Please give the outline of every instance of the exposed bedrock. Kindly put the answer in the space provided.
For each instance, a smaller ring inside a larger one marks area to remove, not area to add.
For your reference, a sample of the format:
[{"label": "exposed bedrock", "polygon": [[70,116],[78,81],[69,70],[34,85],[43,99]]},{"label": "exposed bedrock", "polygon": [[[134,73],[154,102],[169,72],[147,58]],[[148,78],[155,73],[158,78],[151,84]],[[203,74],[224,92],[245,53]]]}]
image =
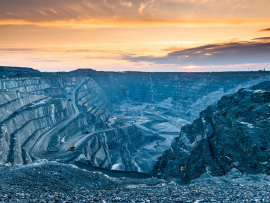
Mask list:
[{"label": "exposed bedrock", "polygon": [[220,176],[224,175],[234,168],[238,169],[241,173],[254,174],[263,173],[270,174],[270,165],[269,161],[270,155],[270,123],[269,119],[270,111],[270,82],[263,82],[249,88],[241,89],[236,93],[224,96],[218,101],[216,105],[212,105],[200,113],[200,117],[194,121],[191,125],[184,126],[181,131],[180,136],[175,139],[170,149],[164,152],[161,158],[156,164],[153,169],[152,174],[164,178],[177,177],[187,182],[194,179],[199,178],[202,174],[207,173],[213,176]]}]

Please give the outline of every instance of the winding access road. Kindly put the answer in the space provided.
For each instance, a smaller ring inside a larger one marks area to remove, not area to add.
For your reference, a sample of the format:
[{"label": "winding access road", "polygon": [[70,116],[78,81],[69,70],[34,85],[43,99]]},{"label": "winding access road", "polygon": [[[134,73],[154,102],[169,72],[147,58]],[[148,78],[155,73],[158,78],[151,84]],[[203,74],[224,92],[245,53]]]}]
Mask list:
[{"label": "winding access road", "polygon": [[34,145],[31,151],[31,154],[33,158],[38,159],[45,159],[50,158],[49,151],[48,153],[48,148],[49,142],[52,136],[57,133],[64,127],[67,125],[73,120],[80,114],[80,112],[76,104],[76,90],[80,88],[88,79],[86,78],[87,79],[81,81],[73,90],[71,94],[71,99],[70,103],[68,100],[68,104],[72,110],[72,115],[67,119],[61,122],[60,122],[41,136]]},{"label": "winding access road", "polygon": [[[70,109],[71,107],[72,111],[72,115],[67,119],[61,122],[60,122],[41,136],[34,145],[31,151],[30,152],[32,158],[37,159],[48,159],[60,157],[66,155],[71,154],[70,147],[73,146],[77,148],[78,147],[85,141],[95,134],[105,132],[113,131],[117,130],[114,128],[104,129],[106,130],[95,131],[91,133],[87,134],[83,134],[79,136],[74,137],[61,144],[57,151],[48,151],[48,147],[50,140],[52,136],[58,133],[73,120],[80,114],[80,110],[78,108],[76,104],[76,90],[80,88],[87,80],[87,79],[79,83],[73,90],[71,94],[71,102],[68,103]],[[132,125],[126,123],[125,126],[119,127],[120,128],[124,128]],[[98,121],[92,124],[93,125],[97,123],[101,121]]]},{"label": "winding access road", "polygon": [[[78,148],[81,144],[88,140],[88,139],[96,134],[104,132],[114,131],[118,129],[112,128],[109,129],[102,130],[98,131],[95,131],[91,133],[87,134],[83,134],[80,136],[75,137],[70,139],[66,142],[62,143],[57,152],[47,152],[45,156],[46,159],[48,159],[60,157],[73,153],[70,149],[71,146]],[[130,124],[124,124],[126,125],[118,128],[125,128],[131,126]]]}]

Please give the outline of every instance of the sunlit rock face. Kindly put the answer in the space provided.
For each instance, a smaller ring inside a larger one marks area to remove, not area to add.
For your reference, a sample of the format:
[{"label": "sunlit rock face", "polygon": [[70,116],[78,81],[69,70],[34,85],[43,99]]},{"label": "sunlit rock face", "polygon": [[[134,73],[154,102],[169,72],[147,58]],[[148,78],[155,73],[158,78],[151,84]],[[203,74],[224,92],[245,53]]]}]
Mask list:
[{"label": "sunlit rock face", "polygon": [[215,176],[223,176],[234,168],[239,170],[241,173],[254,174],[263,173],[270,174],[269,152],[270,120],[269,122],[270,108],[270,82],[263,82],[249,88],[241,89],[236,93],[224,96],[214,105],[208,106],[192,124],[184,126],[181,131],[180,136],[175,139],[170,149],[164,152],[161,158],[156,164],[151,174],[165,178],[174,177],[182,178],[185,182],[198,178],[205,173]]}]

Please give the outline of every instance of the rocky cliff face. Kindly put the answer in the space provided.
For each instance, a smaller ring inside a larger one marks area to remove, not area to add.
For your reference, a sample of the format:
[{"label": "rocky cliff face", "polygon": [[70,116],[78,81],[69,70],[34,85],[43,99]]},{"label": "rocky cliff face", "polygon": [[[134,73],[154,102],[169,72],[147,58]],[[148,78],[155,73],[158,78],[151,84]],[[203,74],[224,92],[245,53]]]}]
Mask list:
[{"label": "rocky cliff face", "polygon": [[181,131],[180,136],[175,139],[170,149],[165,152],[153,168],[152,174],[158,176],[166,178],[171,177],[179,177],[185,181],[189,181],[198,178],[203,174],[207,172],[213,176],[220,176],[228,173],[231,169],[235,168],[243,173],[254,174],[263,173],[270,174],[269,154],[270,150],[269,146],[270,126],[269,116],[270,114],[270,82],[263,82],[246,89],[241,89],[236,93],[224,96],[216,105],[212,105],[200,113],[200,117],[194,121],[191,125],[184,126]]}]

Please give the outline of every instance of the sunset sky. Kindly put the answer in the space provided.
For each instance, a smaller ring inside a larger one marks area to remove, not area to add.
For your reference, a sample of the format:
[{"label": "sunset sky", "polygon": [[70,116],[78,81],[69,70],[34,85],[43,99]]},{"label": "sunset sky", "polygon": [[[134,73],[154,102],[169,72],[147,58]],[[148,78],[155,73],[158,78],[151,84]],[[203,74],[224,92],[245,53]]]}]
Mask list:
[{"label": "sunset sky", "polygon": [[30,67],[44,71],[68,71],[80,68],[89,68],[108,71],[186,71],[190,72],[205,71],[226,71],[270,69],[270,0],[0,0],[0,66],[13,66]]}]

